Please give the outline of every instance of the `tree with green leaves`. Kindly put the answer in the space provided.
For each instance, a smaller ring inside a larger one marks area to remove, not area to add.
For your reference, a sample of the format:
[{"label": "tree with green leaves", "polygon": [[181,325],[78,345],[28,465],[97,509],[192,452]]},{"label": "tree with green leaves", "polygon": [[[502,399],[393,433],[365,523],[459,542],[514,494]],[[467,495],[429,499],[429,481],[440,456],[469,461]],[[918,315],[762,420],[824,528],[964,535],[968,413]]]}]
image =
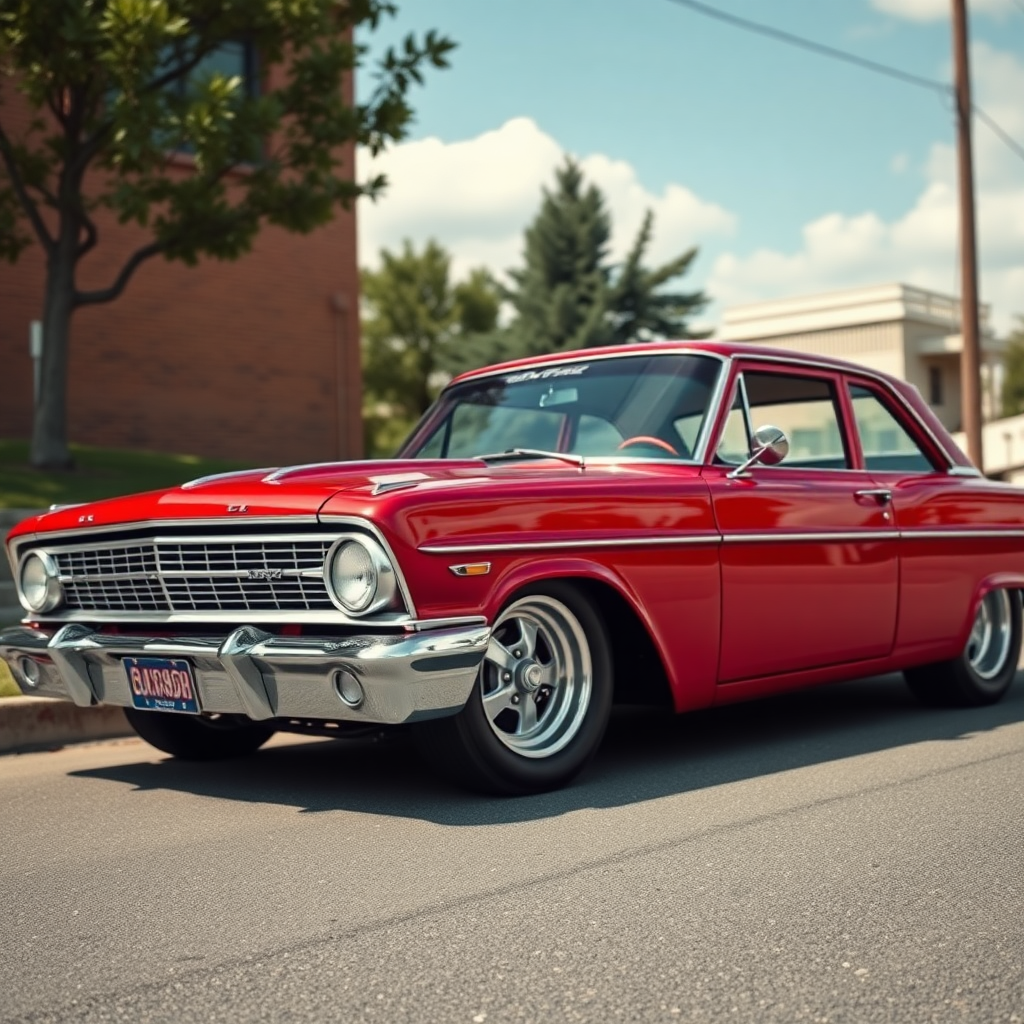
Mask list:
[{"label": "tree with green leaves", "polygon": [[1017,316],[1017,327],[1007,336],[1004,359],[1002,390],[1002,416],[1012,416],[1024,413],[1024,316]]},{"label": "tree with green leaves", "polygon": [[569,157],[556,173],[555,189],[545,189],[540,210],[525,233],[524,266],[509,273],[513,281],[508,296],[516,314],[507,334],[492,346],[492,353],[505,356],[567,350],[633,341],[691,337],[688,320],[707,303],[703,292],[665,291],[665,285],[688,272],[697,252],[695,248],[652,270],[643,265],[653,232],[654,214],[648,212],[624,264],[616,268],[609,260],[611,222],[604,197],[595,184],[586,185],[580,165]]},{"label": "tree with green leaves", "polygon": [[485,269],[475,269],[462,282],[452,283],[449,254],[433,240],[418,252],[408,239],[398,253],[382,250],[379,270],[362,270],[364,419],[368,455],[390,455],[437,395],[439,388],[459,366],[459,350],[477,335],[494,331],[501,301],[500,289]]},{"label": "tree with green leaves", "polygon": [[[117,300],[140,265],[157,255],[193,265],[203,256],[232,261],[247,252],[264,224],[309,233],[360,195],[380,193],[383,178],[357,183],[343,161],[346,144],[354,142],[376,152],[403,135],[412,115],[406,94],[428,66],[445,67],[453,42],[433,32],[386,50],[376,66],[376,84],[361,103],[346,102],[343,80],[365,61],[366,46],[353,41],[354,30],[373,30],[397,8],[388,0],[51,0],[0,0],[0,104],[17,92],[33,114],[26,130],[15,132],[12,104],[0,105],[0,255],[13,262],[33,240],[45,250],[46,266],[40,393],[34,420],[31,460],[38,467],[68,466],[66,391],[71,319],[76,308]],[[101,210],[147,229],[149,240],[129,254],[106,287],[85,291],[78,286],[79,265],[100,243]],[[241,42],[254,53],[262,70],[258,86],[217,69],[219,53]],[[168,155],[185,153],[193,169],[184,175]]]}]

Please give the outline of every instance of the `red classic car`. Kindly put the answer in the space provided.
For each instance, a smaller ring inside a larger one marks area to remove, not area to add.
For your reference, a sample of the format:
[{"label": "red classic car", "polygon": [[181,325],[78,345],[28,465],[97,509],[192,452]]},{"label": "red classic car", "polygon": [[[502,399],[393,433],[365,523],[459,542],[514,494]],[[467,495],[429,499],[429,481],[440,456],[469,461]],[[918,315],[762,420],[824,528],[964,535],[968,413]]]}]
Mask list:
[{"label": "red classic car", "polygon": [[1024,491],[986,480],[973,468],[911,386],[861,366],[758,347],[688,341],[564,353],[475,371],[450,383],[395,459],[257,470],[195,480],[179,488],[51,511],[18,525],[6,542],[27,618],[0,636],[0,650],[24,691],[123,706],[137,733],[161,750],[185,758],[213,758],[253,751],[278,729],[340,735],[347,729],[409,724],[430,763],[464,785],[504,794],[538,791],[564,784],[582,768],[601,742],[612,703],[659,702],[679,712],[845,678],[902,669],[913,694],[931,704],[977,705],[999,700],[1013,680],[1021,644],[1020,588],[1024,587]]}]

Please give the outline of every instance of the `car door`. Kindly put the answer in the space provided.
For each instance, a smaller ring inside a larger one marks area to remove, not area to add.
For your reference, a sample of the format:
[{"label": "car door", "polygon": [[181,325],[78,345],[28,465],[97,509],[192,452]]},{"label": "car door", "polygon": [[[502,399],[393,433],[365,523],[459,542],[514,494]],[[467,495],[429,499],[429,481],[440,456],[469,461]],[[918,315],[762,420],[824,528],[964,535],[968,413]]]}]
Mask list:
[{"label": "car door", "polygon": [[901,657],[951,657],[962,648],[965,632],[982,581],[1024,569],[1024,553],[1021,549],[1022,514],[1019,493],[961,467],[951,467],[901,400],[879,382],[852,376],[848,379],[850,406],[860,440],[863,465],[878,487],[890,492],[894,519],[900,531],[900,593],[896,650]]},{"label": "car door", "polygon": [[[721,556],[722,620],[719,683],[725,683],[884,657],[892,650],[895,635],[898,588],[897,538],[887,497],[869,474],[857,466],[857,449],[851,438],[848,405],[839,374],[786,365],[748,363],[735,369],[729,406],[704,473],[711,492],[714,513],[722,537]],[[790,455],[777,466],[755,465],[739,470],[750,451],[752,431],[767,424],[783,429],[790,443]]]}]

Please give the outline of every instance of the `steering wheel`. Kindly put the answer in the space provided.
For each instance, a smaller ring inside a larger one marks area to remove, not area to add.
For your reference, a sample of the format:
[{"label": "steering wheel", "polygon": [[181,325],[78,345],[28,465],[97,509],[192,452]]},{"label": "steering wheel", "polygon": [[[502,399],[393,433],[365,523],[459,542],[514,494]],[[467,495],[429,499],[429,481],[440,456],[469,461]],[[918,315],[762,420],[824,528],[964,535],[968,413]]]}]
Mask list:
[{"label": "steering wheel", "polygon": [[680,454],[671,444],[657,437],[644,435],[638,435],[623,440],[618,446],[617,450],[621,451],[634,446],[647,446],[660,449],[676,457]]}]

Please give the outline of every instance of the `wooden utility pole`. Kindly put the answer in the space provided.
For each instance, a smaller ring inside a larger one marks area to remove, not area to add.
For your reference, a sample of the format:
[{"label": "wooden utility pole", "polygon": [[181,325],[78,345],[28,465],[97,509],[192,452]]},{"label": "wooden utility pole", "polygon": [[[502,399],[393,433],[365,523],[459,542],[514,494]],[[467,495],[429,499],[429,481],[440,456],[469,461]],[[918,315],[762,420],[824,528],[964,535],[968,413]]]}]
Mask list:
[{"label": "wooden utility pole", "polygon": [[966,0],[952,0],[952,21],[957,119],[959,185],[961,289],[961,416],[967,442],[967,454],[978,469],[983,471],[981,389],[980,384],[981,357],[979,333],[973,167],[971,133],[972,108],[970,86]]}]

